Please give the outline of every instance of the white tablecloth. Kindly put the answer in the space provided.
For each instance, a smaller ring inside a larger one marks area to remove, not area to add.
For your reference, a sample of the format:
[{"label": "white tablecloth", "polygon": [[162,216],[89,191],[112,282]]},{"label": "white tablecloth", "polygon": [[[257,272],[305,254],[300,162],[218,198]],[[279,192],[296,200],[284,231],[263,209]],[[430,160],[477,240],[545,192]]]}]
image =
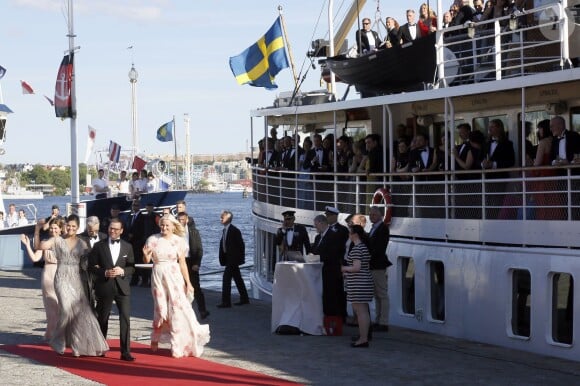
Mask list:
[{"label": "white tablecloth", "polygon": [[272,297],[272,315],[271,328],[273,333],[278,326],[284,325],[293,326],[308,334],[315,335],[324,335],[322,297],[322,263],[310,263],[280,262],[276,264]]}]

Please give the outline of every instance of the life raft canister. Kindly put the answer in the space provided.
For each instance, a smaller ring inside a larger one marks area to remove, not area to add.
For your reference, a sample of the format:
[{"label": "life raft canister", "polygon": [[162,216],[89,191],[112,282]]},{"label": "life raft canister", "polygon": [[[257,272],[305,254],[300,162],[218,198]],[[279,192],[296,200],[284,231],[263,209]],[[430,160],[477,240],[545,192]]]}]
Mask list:
[{"label": "life raft canister", "polygon": [[383,200],[385,207],[383,221],[386,225],[390,225],[391,221],[392,213],[392,201],[389,189],[385,188],[380,188],[375,191],[373,196],[372,203],[374,205],[379,205]]}]

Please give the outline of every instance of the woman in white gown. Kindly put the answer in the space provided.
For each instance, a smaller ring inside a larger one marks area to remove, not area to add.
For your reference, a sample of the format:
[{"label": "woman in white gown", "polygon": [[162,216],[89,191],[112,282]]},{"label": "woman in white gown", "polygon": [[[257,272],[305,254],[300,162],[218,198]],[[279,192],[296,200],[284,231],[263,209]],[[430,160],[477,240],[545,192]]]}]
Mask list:
[{"label": "woman in white gown", "polygon": [[154,306],[153,331],[151,335],[151,349],[156,352],[159,343],[170,343],[172,356],[176,358],[190,356],[201,357],[204,347],[210,340],[209,324],[199,325],[191,305],[193,294],[193,288],[191,284],[185,260],[186,246],[183,236],[184,230],[181,224],[171,215],[164,215],[159,222],[161,233],[150,236],[143,249],[146,264],[152,260],[154,264],[152,273],[151,284]]}]

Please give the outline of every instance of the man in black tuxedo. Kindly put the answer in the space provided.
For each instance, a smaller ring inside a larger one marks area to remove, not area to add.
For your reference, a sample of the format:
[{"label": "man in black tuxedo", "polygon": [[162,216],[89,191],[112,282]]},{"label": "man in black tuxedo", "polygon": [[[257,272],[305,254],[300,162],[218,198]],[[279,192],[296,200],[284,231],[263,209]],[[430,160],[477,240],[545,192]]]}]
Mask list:
[{"label": "man in black tuxedo", "polygon": [[[142,250],[148,237],[152,235],[160,232],[158,224],[158,217],[154,210],[154,204],[150,202],[146,203],[146,211],[140,213],[136,218],[130,230],[130,240],[136,255],[136,261],[139,263],[144,263]],[[140,277],[141,279],[141,287],[151,287],[151,270],[147,268],[139,268],[131,281],[131,285],[136,286]]]},{"label": "man in black tuxedo", "polygon": [[400,27],[398,33],[398,37],[401,44],[405,44],[411,42],[421,36],[419,28],[415,21],[415,11],[409,8],[406,12],[407,23]]},{"label": "man in black tuxedo", "polygon": [[240,296],[240,300],[234,305],[240,305],[249,304],[249,298],[247,290],[240,271],[239,266],[245,263],[245,245],[242,236],[241,231],[231,223],[233,219],[233,214],[229,211],[223,211],[220,218],[221,223],[224,227],[222,237],[220,240],[219,259],[220,265],[225,267],[223,275],[222,288],[222,302],[216,306],[219,308],[231,308],[231,281],[234,280]]},{"label": "man in black tuxedo", "polygon": [[[297,257],[303,259],[302,255],[307,254],[310,252],[311,247],[307,231],[303,225],[295,224],[295,211],[286,211],[282,213],[284,219],[283,226],[278,229],[275,240],[276,243],[279,247],[281,256],[283,256],[283,260],[296,260]],[[294,256],[299,254],[301,256]]]},{"label": "man in black tuxedo", "polygon": [[333,316],[344,317],[345,304],[343,280],[341,270],[343,255],[340,255],[340,249],[344,250],[345,245],[340,246],[337,234],[328,226],[328,220],[325,215],[317,215],[314,220],[314,226],[318,232],[311,250],[313,254],[320,255],[320,260],[323,264],[322,271],[322,281],[323,289],[322,293],[323,301],[323,312],[325,316]]},{"label": "man in black tuxedo", "polygon": [[193,220],[186,212],[179,212],[177,215],[177,219],[185,229],[185,233],[184,237],[188,248],[186,255],[186,262],[189,273],[190,281],[194,289],[195,300],[202,320],[206,318],[210,315],[206,308],[205,297],[200,284],[200,276],[199,274],[203,252],[202,240]]},{"label": "man in black tuxedo", "polygon": [[408,165],[411,172],[434,171],[438,165],[436,154],[433,148],[429,146],[429,139],[426,133],[417,133],[415,137],[415,142],[416,148],[410,151]]},{"label": "man in black tuxedo", "polygon": [[356,42],[358,47],[359,47],[358,51],[359,55],[370,53],[377,50],[381,43],[378,33],[375,31],[371,30],[371,20],[368,18],[364,18],[362,21],[363,28],[356,32]]},{"label": "man in black tuxedo", "polygon": [[[469,141],[469,136],[471,131],[471,127],[469,123],[462,123],[457,126],[458,133],[461,143],[455,147],[459,158],[464,162],[467,160],[467,156],[471,147]],[[466,179],[465,174],[455,176],[459,179]],[[461,166],[456,162],[455,170],[462,170]]]},{"label": "man in black tuxedo", "polygon": [[102,332],[105,338],[107,337],[108,323],[113,301],[115,302],[119,311],[120,328],[121,359],[125,361],[135,361],[130,352],[130,292],[129,277],[134,271],[134,258],[132,245],[120,238],[123,231],[123,223],[117,218],[113,218],[109,224],[108,233],[109,237],[96,243],[89,254],[89,267],[95,278],[95,292],[97,299],[97,318]]},{"label": "man in black tuxedo", "polygon": [[368,245],[371,256],[370,265],[374,286],[375,311],[376,317],[373,327],[373,331],[388,331],[389,306],[387,268],[393,264],[387,259],[386,250],[389,240],[389,228],[383,221],[383,212],[381,207],[375,206],[370,208],[369,219],[373,225],[369,233],[369,241]]},{"label": "man in black tuxedo", "polygon": [[389,48],[396,47],[400,45],[400,39],[398,35],[398,30],[397,25],[395,19],[391,17],[386,17],[386,23],[387,31],[384,43],[382,47]]},{"label": "man in black tuxedo", "polygon": [[[100,222],[97,216],[89,216],[86,220],[86,230],[78,236],[92,249],[95,244],[99,241],[107,238],[107,234],[99,231],[100,227]],[[88,268],[88,260],[86,266],[81,265],[81,273],[84,277],[83,282],[91,307],[95,308],[96,302],[96,298],[94,288],[94,274]]]},{"label": "man in black tuxedo", "polygon": [[550,159],[553,165],[565,165],[569,164],[573,161],[576,154],[580,154],[580,134],[574,131],[566,130],[565,121],[561,116],[554,116],[550,122],[550,129],[554,137],[552,144]]}]

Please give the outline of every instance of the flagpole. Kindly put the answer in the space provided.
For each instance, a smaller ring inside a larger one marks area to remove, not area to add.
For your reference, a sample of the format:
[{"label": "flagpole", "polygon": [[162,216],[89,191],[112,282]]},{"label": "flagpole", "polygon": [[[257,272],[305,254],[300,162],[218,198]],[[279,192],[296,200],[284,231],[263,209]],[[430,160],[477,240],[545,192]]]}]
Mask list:
[{"label": "flagpole", "polygon": [[177,144],[176,137],[177,139],[176,133],[175,116],[173,116],[173,134],[174,148],[174,152],[175,172],[175,187],[178,188],[178,165],[177,160],[178,162],[177,155]]},{"label": "flagpole", "polygon": [[[79,193],[80,195],[79,173],[77,147],[76,108],[76,90],[75,67],[73,62],[71,81],[71,101],[72,111],[70,123],[71,149],[71,199],[73,206],[78,205],[80,201]],[[73,6],[73,0],[68,0],[68,24],[69,56],[75,51],[74,41]]]},{"label": "flagpole", "polygon": [[299,83],[298,78],[296,71],[294,60],[289,40],[287,37],[286,28],[281,5],[278,6],[279,16],[281,21],[282,31],[286,45],[287,49],[294,80],[295,86],[295,88],[297,88]]}]

